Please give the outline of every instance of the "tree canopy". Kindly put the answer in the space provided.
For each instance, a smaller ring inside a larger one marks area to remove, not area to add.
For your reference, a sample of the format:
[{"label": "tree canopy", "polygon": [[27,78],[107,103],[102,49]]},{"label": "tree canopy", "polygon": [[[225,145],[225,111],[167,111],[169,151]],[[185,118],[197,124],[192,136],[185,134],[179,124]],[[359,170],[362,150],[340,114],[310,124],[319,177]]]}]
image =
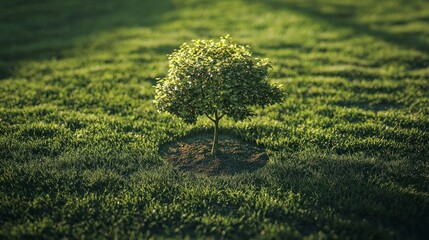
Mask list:
[{"label": "tree canopy", "polygon": [[219,41],[209,40],[193,40],[190,44],[184,43],[168,57],[169,61],[169,68],[167,76],[158,80],[154,102],[159,110],[169,112],[179,117],[188,123],[195,123],[199,116],[205,115],[215,123],[215,138],[218,123],[221,118],[226,115],[232,118],[236,121],[245,119],[253,115],[250,106],[264,106],[281,101],[283,94],[278,87],[270,85],[267,76],[270,65],[267,58],[253,58],[250,47],[234,43],[228,34]]}]

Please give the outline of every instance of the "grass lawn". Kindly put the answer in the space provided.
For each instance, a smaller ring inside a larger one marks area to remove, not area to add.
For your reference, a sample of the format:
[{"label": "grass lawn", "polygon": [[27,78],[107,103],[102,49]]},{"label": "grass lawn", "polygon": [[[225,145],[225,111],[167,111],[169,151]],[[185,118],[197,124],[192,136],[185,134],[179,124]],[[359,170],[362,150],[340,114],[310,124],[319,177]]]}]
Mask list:
[{"label": "grass lawn", "polygon": [[[112,238],[129,239],[163,238],[316,239],[427,239],[429,231],[429,2],[424,0],[354,1],[316,0],[312,1],[286,0],[252,0],[230,1],[173,0],[51,1],[1,0],[0,9],[0,239]],[[235,122],[229,118],[221,119],[221,131],[265,148],[269,157],[268,163],[257,171],[214,176],[179,171],[161,157],[159,149],[171,141],[213,131],[211,121],[203,117],[193,126],[165,113],[158,113],[152,103],[156,78],[164,76],[168,68],[167,54],[191,39],[214,39],[227,34],[240,44],[249,44],[257,57],[269,57],[273,66],[270,75],[271,82],[282,85],[287,97],[283,102],[263,109],[255,109],[256,115],[251,121]]]}]

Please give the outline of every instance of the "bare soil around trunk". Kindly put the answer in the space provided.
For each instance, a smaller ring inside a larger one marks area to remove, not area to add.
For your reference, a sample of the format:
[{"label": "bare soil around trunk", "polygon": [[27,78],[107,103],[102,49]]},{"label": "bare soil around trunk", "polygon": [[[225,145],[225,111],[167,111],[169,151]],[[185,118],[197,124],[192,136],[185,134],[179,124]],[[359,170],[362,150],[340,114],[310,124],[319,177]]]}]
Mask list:
[{"label": "bare soil around trunk", "polygon": [[209,134],[200,134],[191,137],[179,139],[164,146],[160,149],[161,154],[165,160],[180,170],[206,174],[211,176],[218,175],[232,175],[243,172],[253,172],[263,167],[267,163],[269,158],[264,149],[259,147],[254,144],[246,142],[230,135],[219,134],[219,140],[218,153],[215,155],[210,154],[213,139],[213,135]]}]

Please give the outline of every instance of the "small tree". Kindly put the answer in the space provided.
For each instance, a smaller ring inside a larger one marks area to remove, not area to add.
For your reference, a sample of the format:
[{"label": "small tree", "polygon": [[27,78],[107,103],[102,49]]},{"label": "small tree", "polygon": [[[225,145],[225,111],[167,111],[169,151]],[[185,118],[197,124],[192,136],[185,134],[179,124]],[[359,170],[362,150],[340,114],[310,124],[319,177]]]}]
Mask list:
[{"label": "small tree", "polygon": [[205,115],[214,123],[214,135],[211,152],[216,155],[218,142],[219,122],[225,115],[231,117],[236,121],[243,120],[253,115],[250,106],[264,106],[281,101],[283,95],[279,88],[270,85],[267,78],[267,72],[270,67],[268,59],[253,58],[249,46],[243,46],[234,43],[228,34],[217,42],[210,40],[193,40],[191,44],[184,43],[168,57],[169,61],[169,68],[167,76],[159,80],[156,89],[156,94],[154,102],[159,110],[169,112],[179,117],[188,123],[195,123],[198,116]]}]

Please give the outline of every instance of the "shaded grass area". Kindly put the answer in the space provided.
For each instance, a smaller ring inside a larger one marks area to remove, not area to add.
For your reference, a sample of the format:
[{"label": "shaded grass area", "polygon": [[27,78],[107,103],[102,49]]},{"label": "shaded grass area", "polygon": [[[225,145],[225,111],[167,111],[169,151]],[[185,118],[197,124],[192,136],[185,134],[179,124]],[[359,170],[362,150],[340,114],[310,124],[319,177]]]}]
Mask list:
[{"label": "shaded grass area", "polygon": [[[269,0],[265,1],[116,1],[102,2],[58,1],[1,1],[0,10],[1,45],[0,56],[0,238],[118,237],[124,238],[172,237],[211,238],[290,238],[423,239],[428,236],[429,196],[429,85],[428,26],[429,4],[424,1],[338,1],[323,0],[310,2]],[[186,125],[172,116],[156,112],[152,103],[156,78],[167,74],[167,55],[183,42],[198,38],[215,38],[228,33],[239,43],[250,44],[256,55],[270,58],[273,66],[270,77],[276,83],[283,84],[287,96],[284,102],[264,109],[255,109],[257,114],[253,120],[235,123],[230,119],[221,120],[222,131],[265,147],[270,157],[268,164],[256,172],[214,177],[182,172],[169,166],[159,155],[160,146],[175,139],[211,130],[211,122],[203,118],[194,126]]]}]

